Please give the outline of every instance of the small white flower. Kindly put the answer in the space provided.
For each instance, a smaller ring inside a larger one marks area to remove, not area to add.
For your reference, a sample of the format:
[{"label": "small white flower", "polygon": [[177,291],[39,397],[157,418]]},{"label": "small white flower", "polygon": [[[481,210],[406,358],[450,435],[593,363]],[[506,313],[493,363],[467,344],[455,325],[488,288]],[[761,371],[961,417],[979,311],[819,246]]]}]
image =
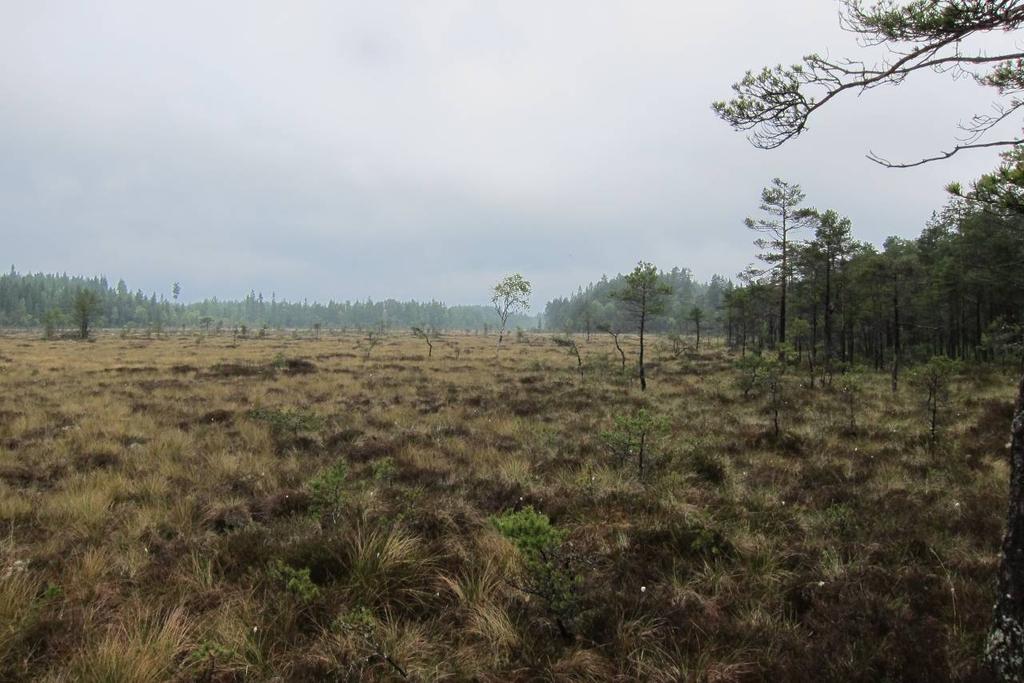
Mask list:
[{"label": "small white flower", "polygon": [[256,633],[258,630],[258,626],[253,626],[253,633]]},{"label": "small white flower", "polygon": [[822,587],[826,584],[825,583],[824,581],[818,581],[817,585],[819,586],[817,587]]},{"label": "small white flower", "polygon": [[646,586],[641,586],[640,589],[641,593],[645,593],[646,591]]}]

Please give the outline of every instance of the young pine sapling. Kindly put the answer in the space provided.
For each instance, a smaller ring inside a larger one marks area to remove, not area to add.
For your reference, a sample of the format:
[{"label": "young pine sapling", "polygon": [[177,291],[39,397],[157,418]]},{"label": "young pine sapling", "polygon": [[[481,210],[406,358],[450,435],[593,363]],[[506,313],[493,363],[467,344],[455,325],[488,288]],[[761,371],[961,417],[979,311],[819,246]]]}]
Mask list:
[{"label": "young pine sapling", "polygon": [[621,368],[623,372],[625,372],[626,366],[626,358],[625,353],[620,343],[620,332],[614,328],[608,325],[603,325],[598,327],[598,330],[608,333],[613,339],[615,347],[621,358]]},{"label": "young pine sapling", "polygon": [[925,403],[929,418],[929,427],[930,447],[934,449],[938,433],[940,413],[950,402],[952,378],[957,369],[958,364],[955,360],[942,356],[934,356],[924,365],[916,370],[912,376],[912,383],[926,394]]},{"label": "young pine sapling", "polygon": [[856,430],[856,413],[858,401],[864,390],[864,379],[863,375],[860,371],[851,369],[841,375],[838,381],[838,386],[843,404],[847,414],[847,430],[852,433]]},{"label": "young pine sapling", "polygon": [[419,327],[413,326],[411,330],[414,336],[418,338],[423,339],[428,347],[428,358],[432,358],[432,351],[433,345],[428,332],[424,329]]},{"label": "young pine sapling", "polygon": [[701,323],[704,317],[704,311],[698,306],[693,306],[689,312],[688,318],[695,324],[696,339],[695,350],[699,354],[700,347]]},{"label": "young pine sapling", "polygon": [[631,415],[615,415],[613,428],[600,434],[608,449],[617,460],[620,466],[630,461],[635,461],[639,476],[643,477],[650,463],[652,453],[658,437],[667,432],[669,427],[667,417],[654,415],[644,408]]},{"label": "young pine sapling", "polygon": [[578,346],[573,338],[567,336],[566,338],[554,337],[553,336],[552,341],[561,348],[565,348],[568,352],[576,358],[577,362],[577,366],[581,381],[583,380],[583,367],[582,358]]},{"label": "young pine sapling", "polygon": [[638,367],[641,390],[646,391],[646,376],[644,358],[644,341],[646,326],[651,318],[664,312],[666,305],[666,298],[672,292],[671,287],[661,281],[656,267],[649,263],[641,261],[631,273],[624,277],[624,287],[614,295],[623,305],[637,323],[639,334],[639,350]]},{"label": "young pine sapling", "polygon": [[369,360],[372,350],[380,343],[381,335],[378,331],[369,331],[363,341],[362,345],[364,352],[364,360]]}]

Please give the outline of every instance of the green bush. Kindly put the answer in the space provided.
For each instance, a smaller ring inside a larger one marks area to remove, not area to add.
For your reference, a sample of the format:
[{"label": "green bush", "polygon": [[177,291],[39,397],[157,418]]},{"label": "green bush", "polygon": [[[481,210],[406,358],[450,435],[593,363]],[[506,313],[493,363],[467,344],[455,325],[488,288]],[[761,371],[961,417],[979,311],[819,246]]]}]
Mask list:
[{"label": "green bush", "polygon": [[322,519],[327,519],[333,524],[337,523],[340,516],[343,495],[347,474],[347,463],[340,459],[333,464],[319,473],[308,482],[311,499],[310,511]]},{"label": "green bush", "polygon": [[564,532],[552,526],[547,516],[528,506],[522,510],[503,514],[492,518],[493,525],[517,547],[522,557],[525,574],[525,584],[518,586],[521,590],[544,600],[563,637],[571,637],[570,626],[578,614],[578,592],[580,577],[573,571],[574,557],[563,545]]},{"label": "green bush", "polygon": [[851,432],[856,428],[856,413],[859,399],[864,391],[865,378],[862,372],[858,370],[852,369],[840,375],[837,384],[847,414],[848,428]]},{"label": "green bush", "polygon": [[777,438],[781,432],[780,415],[784,402],[784,377],[787,367],[784,355],[791,350],[787,345],[780,345],[779,350],[781,356],[756,355],[748,355],[740,359],[735,365],[739,371],[738,384],[746,399],[754,392],[765,397],[773,418],[773,432]]},{"label": "green bush", "polygon": [[393,459],[389,457],[385,457],[375,461],[370,465],[374,480],[381,482],[391,481],[394,477],[397,470]]},{"label": "green bush", "polygon": [[519,511],[509,512],[493,518],[493,523],[502,535],[512,541],[528,560],[542,560],[561,544],[564,534],[552,526],[548,517],[542,513],[535,511],[531,505]]},{"label": "green bush", "polygon": [[744,356],[735,363],[736,369],[738,370],[737,385],[739,389],[743,392],[744,398],[748,398],[752,391],[760,386],[762,376],[765,370],[765,366],[763,357],[755,354],[749,354]]},{"label": "green bush", "polygon": [[301,602],[308,604],[316,600],[320,594],[319,587],[310,579],[310,568],[296,569],[278,560],[269,565],[268,573],[272,580],[279,583],[283,583],[286,591],[296,596]]}]

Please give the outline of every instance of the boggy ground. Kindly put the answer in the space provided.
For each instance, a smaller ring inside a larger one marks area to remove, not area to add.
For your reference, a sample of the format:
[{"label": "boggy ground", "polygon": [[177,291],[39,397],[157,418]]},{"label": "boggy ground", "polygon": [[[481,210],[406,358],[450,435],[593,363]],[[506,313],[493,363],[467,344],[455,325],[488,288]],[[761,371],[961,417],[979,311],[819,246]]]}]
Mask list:
[{"label": "boggy ground", "polygon": [[[893,398],[885,375],[871,376],[851,426],[844,397],[833,388],[806,389],[793,377],[776,439],[762,398],[743,399],[732,357],[720,346],[674,356],[665,341],[654,340],[647,395],[618,372],[620,362],[609,337],[577,338],[585,365],[582,381],[566,348],[539,334],[510,339],[496,362],[493,337],[454,335],[435,342],[431,359],[422,340],[395,332],[369,351],[361,335],[326,335],[318,341],[281,333],[260,340],[184,335],[152,340],[103,335],[94,343],[42,341],[22,334],[0,338],[0,678],[7,680],[486,680],[974,680],[990,609],[1007,486],[1006,443],[1014,382],[1007,374],[976,368],[959,378],[938,445],[929,448],[924,402],[907,387]],[[493,517],[529,507],[548,515],[560,544],[549,568],[563,579],[557,601],[538,588],[538,571],[497,528]],[[653,441],[644,477],[609,453],[602,433],[641,408],[667,419],[667,432]]]}]

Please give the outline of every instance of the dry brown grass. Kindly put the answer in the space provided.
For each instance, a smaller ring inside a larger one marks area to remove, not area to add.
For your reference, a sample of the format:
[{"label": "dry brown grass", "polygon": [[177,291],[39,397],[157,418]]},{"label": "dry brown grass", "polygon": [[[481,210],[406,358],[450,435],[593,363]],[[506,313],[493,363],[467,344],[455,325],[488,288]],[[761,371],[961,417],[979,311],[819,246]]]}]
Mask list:
[{"label": "dry brown grass", "polygon": [[[259,340],[182,336],[142,340],[103,334],[95,343],[45,342],[20,334],[0,340],[0,680],[391,680],[398,674],[385,652],[414,680],[973,680],[989,612],[1007,479],[1004,447],[1012,380],[996,371],[961,376],[940,448],[929,449],[923,405],[908,389],[892,397],[886,376],[870,377],[851,432],[840,395],[828,388],[789,387],[780,440],[771,436],[770,417],[760,399],[742,400],[729,354],[717,346],[675,358],[655,340],[647,395],[618,373],[614,347],[603,338],[577,339],[586,365],[582,382],[571,357],[541,334],[507,342],[496,362],[491,338],[461,334],[441,340],[428,360],[421,340],[397,333],[383,339],[366,360],[357,335],[326,335],[319,342],[282,332]],[[561,637],[545,601],[517,589],[515,549],[489,523],[490,516],[531,505],[566,533],[578,581],[568,639]],[[643,480],[632,467],[618,467],[600,437],[614,417],[645,406],[670,422]],[[340,461],[348,466],[335,515],[314,514],[311,482]],[[307,590],[269,569],[275,563],[309,575]],[[345,626],[356,613],[364,631]]]}]

